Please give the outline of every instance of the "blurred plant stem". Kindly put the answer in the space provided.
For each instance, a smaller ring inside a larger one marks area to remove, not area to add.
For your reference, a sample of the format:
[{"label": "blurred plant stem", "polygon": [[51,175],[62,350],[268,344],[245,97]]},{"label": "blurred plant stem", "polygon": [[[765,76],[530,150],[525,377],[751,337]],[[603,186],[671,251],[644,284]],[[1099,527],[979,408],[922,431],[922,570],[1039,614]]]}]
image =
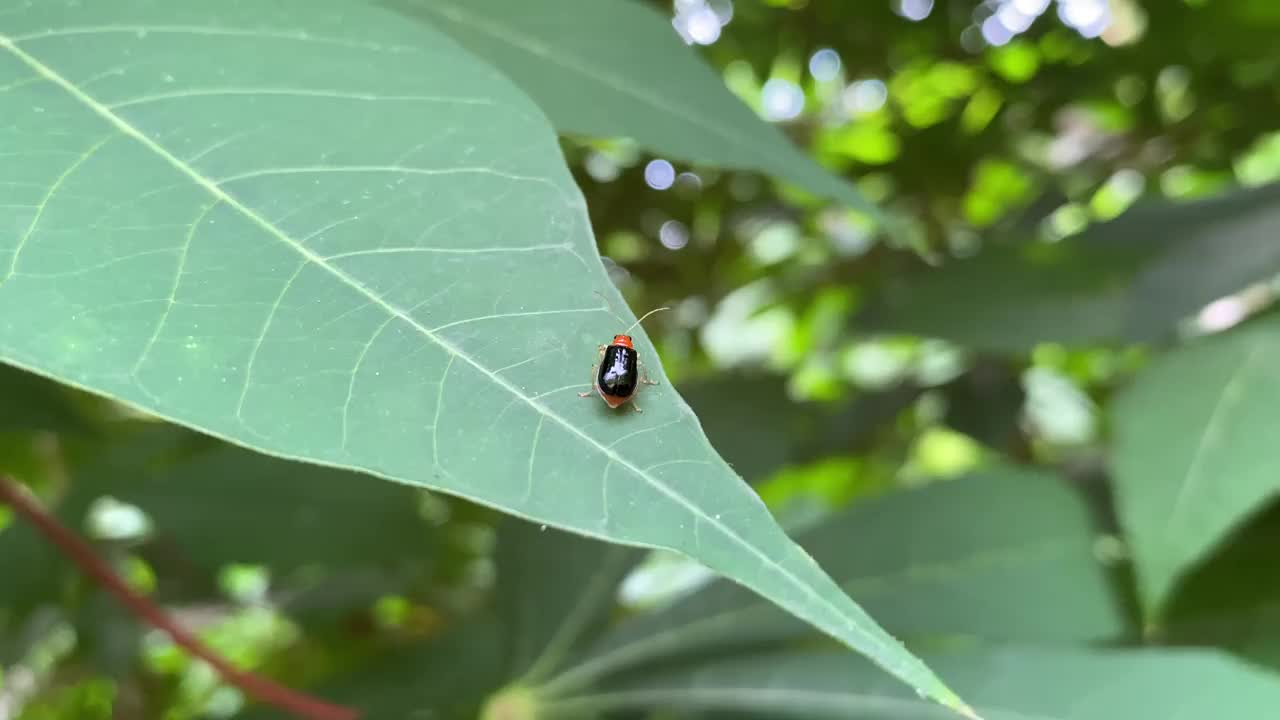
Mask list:
[{"label": "blurred plant stem", "polygon": [[258,675],[240,670],[205,646],[194,636],[175,623],[166,613],[148,599],[132,590],[111,568],[96,555],[89,545],[42,508],[24,487],[8,476],[0,475],[0,499],[38,530],[45,538],[56,546],[85,573],[116,597],[144,622],[166,633],[176,644],[213,667],[223,679],[261,702],[277,707],[305,720],[357,720],[361,715],[355,710],[330,704],[284,687]]}]

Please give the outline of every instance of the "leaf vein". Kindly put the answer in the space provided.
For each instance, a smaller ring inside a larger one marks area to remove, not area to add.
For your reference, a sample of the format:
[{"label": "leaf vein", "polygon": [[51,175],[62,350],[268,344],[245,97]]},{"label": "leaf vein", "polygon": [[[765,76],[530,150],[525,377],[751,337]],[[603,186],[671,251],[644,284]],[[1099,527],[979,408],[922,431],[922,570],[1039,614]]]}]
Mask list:
[{"label": "leaf vein", "polygon": [[267,312],[262,326],[257,335],[247,360],[242,388],[236,405],[235,416],[242,426],[248,430],[249,426],[243,416],[243,410],[251,383],[254,366],[259,352],[265,341],[271,325],[283,302],[286,295],[293,284],[307,266],[307,262],[301,262],[282,286],[280,291]]},{"label": "leaf vein", "polygon": [[557,309],[511,313],[501,313],[478,316],[458,320],[428,329],[432,334],[457,326],[481,321],[520,317],[525,317],[603,312],[600,307],[585,308]]},{"label": "leaf vein", "polygon": [[540,415],[532,438],[527,468],[527,478],[526,487],[522,499],[523,502],[528,502],[532,497],[534,485],[534,472],[536,455],[541,432],[546,417]]},{"label": "leaf vein", "polygon": [[1223,386],[1198,441],[1181,482],[1162,532],[1163,542],[1170,543],[1176,533],[1176,526],[1186,510],[1188,499],[1194,495],[1192,489],[1200,486],[1203,481],[1206,457],[1221,435],[1221,426],[1228,421],[1229,413],[1243,397],[1242,382],[1268,345],[1266,337],[1260,337],[1241,360]]},{"label": "leaf vein", "polygon": [[32,218],[17,245],[12,252],[9,265],[4,277],[0,278],[0,285],[16,274],[19,256],[33,235],[42,218],[45,211],[57,192],[74,173],[99,150],[116,136],[108,135],[97,142],[84,152],[60,174],[50,186],[37,206]]},{"label": "leaf vein", "polygon": [[299,30],[292,31],[252,30],[241,28],[223,28],[195,25],[157,25],[115,24],[108,25],[55,28],[7,38],[7,42],[12,45],[48,38],[87,35],[129,34],[141,39],[152,33],[159,34],[185,34],[206,37],[234,37],[273,40],[285,40],[316,44],[325,44],[377,52],[423,54],[420,49],[412,46],[390,45],[315,35]]},{"label": "leaf vein", "polygon": [[566,51],[562,46],[557,46],[553,54],[549,46],[527,35],[471,15],[458,6],[443,0],[436,0],[437,11],[455,21],[509,44],[513,47],[598,83],[613,91],[630,96],[642,103],[680,118],[715,136],[719,136],[740,147],[748,147],[757,155],[762,149],[758,143],[753,143],[751,139],[727,128],[722,121],[706,117],[665,101],[660,92],[636,87],[625,77],[600,69],[600,65],[587,59],[574,57],[562,58]]},{"label": "leaf vein", "polygon": [[323,260],[330,261],[356,257],[385,254],[411,254],[415,253],[432,254],[497,254],[531,252],[558,250],[573,250],[572,246],[566,243],[525,246],[478,248],[415,247],[402,247],[380,248],[344,252],[324,257]]},{"label": "leaf vein", "polygon": [[490,99],[457,96],[411,95],[382,95],[329,89],[224,87],[226,88],[194,88],[163,93],[158,93],[131,98],[105,105],[112,110],[165,101],[207,97],[303,97],[352,100],[368,102],[418,102],[463,105],[490,106],[495,105]]}]

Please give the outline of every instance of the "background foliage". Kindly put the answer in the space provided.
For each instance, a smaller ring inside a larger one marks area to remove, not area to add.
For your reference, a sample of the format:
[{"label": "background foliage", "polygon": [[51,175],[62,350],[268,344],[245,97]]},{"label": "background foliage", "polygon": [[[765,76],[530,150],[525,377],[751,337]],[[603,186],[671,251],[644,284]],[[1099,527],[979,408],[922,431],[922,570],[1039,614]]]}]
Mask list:
[{"label": "background foliage", "polygon": [[[1261,717],[1279,701],[1276,587],[1268,562],[1277,531],[1275,438],[1280,327],[1270,311],[1280,256],[1272,231],[1280,169],[1278,9],[1258,0],[1143,2],[1136,0],[906,0],[887,4],[807,0],[510,3],[382,2],[403,21],[447,34],[526,93],[554,124],[612,278],[635,309],[674,305],[647,325],[662,366],[719,451],[835,582],[987,718]],[[860,658],[837,650],[793,616],[678,556],[588,540],[450,496],[256,454],[8,366],[0,371],[0,468],[34,488],[67,524],[86,534],[131,585],[162,603],[237,664],[381,717],[745,716],[930,718],[948,715]],[[275,717],[121,610],[22,523],[0,510],[0,718]],[[26,228],[20,187],[0,194],[0,214]],[[554,359],[585,371],[594,341]],[[686,73],[678,60],[687,42],[707,61]],[[307,397],[276,411],[305,416]],[[638,435],[633,453],[664,452]],[[664,412],[661,394],[645,402],[646,414]],[[745,108],[713,94],[723,84]]]}]

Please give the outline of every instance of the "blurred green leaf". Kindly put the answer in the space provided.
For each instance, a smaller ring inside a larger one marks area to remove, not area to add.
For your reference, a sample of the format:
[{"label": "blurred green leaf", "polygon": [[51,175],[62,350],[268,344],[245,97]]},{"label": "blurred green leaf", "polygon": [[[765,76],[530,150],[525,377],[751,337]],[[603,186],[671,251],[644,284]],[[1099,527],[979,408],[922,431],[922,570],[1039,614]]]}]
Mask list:
[{"label": "blurred green leaf", "polygon": [[[623,543],[679,550],[760,592],[951,707],[961,704],[934,675],[877,626],[778,526],[759,499],[709,446],[692,413],[666,383],[641,395],[645,415],[611,412],[597,398],[580,399],[595,345],[621,329],[593,292],[611,287],[596,250],[581,196],[542,113],[514,86],[432,28],[366,3],[281,1],[268,6],[139,1],[66,10],[58,4],[21,5],[0,16],[0,109],[8,123],[0,131],[22,160],[0,164],[0,181],[15,187],[0,259],[0,316],[24,320],[0,324],[0,358],[272,455],[354,470],[453,493],[537,521]],[[101,75],[103,69],[141,65],[148,71]],[[773,154],[749,136],[740,149]],[[679,85],[682,72],[657,75]],[[637,329],[641,353],[653,347]]]},{"label": "blurred green leaf", "polygon": [[987,52],[989,64],[998,74],[1011,83],[1023,83],[1034,77],[1039,68],[1039,53],[1031,42],[1016,40],[1002,46],[990,48]]},{"label": "blurred green leaf", "polygon": [[1280,186],[1276,184],[1191,202],[1140,204],[1117,218],[1057,244],[1027,243],[994,246],[973,258],[956,260],[940,268],[889,279],[862,319],[873,327],[943,338],[974,348],[1020,353],[1043,341],[1076,344],[1164,340],[1181,321],[1210,302],[1280,272],[1280,244],[1273,242],[1273,227],[1280,219]]},{"label": "blurred green leaf", "polygon": [[1178,579],[1205,556],[1243,520],[1261,510],[1280,488],[1280,464],[1275,453],[1276,410],[1280,405],[1280,381],[1275,372],[1280,363],[1280,315],[1268,315],[1233,331],[1194,342],[1155,359],[1111,406],[1115,442],[1111,462],[1121,518],[1133,549],[1141,596],[1149,620],[1155,620]]},{"label": "blurred green leaf", "polygon": [[72,717],[78,720],[110,720],[114,717],[113,708],[116,699],[117,689],[111,681],[103,678],[87,678],[69,686],[57,688],[23,708],[17,720],[65,720]]},{"label": "blurred green leaf", "polygon": [[1032,189],[1031,179],[1015,164],[999,159],[988,158],[981,161],[975,170],[972,188],[965,198],[965,214],[968,221],[978,227],[989,226],[1005,214],[1013,210],[1028,197]]},{"label": "blurred green leaf", "polygon": [[284,461],[221,444],[156,472],[137,468],[110,468],[99,477],[85,478],[95,487],[142,508],[155,522],[150,551],[208,573],[230,563],[262,564],[279,577],[300,569],[324,571],[356,566],[392,568],[429,562],[435,533],[418,511],[418,495],[411,487],[390,483],[371,483],[357,473]]},{"label": "blurred green leaf", "polygon": [[975,92],[965,106],[962,116],[962,126],[966,132],[971,134],[980,132],[986,128],[995,117],[1001,108],[1005,99],[1001,93],[991,87],[984,87]]},{"label": "blurred green leaf", "polygon": [[[407,718],[430,718],[434,720],[475,720],[487,694],[499,685],[504,664],[504,642],[502,625],[488,618],[480,618],[452,630],[429,642],[391,650],[365,666],[319,688],[312,693],[328,701],[360,710],[363,720],[403,720]],[[237,720],[291,720],[294,716],[264,707],[253,707],[236,716]]]},{"label": "blurred green leaf", "polygon": [[[1091,650],[1076,648],[1009,647],[997,649],[927,655],[930,663],[957,679],[958,686],[977,701],[975,708],[985,720],[1133,720],[1137,718],[1213,718],[1217,720],[1255,720],[1269,715],[1280,703],[1280,678],[1214,651],[1176,650]],[[861,720],[940,720],[945,714],[879,679],[869,666],[855,658],[831,654],[771,654],[683,667],[660,676],[622,683],[613,688],[558,703],[554,708],[565,716],[642,708],[692,712],[695,717],[845,718]]]},{"label": "blurred green leaf", "polygon": [[415,16],[424,17],[510,77],[541,106],[559,131],[596,137],[629,136],[654,153],[690,163],[764,172],[878,217],[878,211],[848,182],[824,170],[773,127],[758,117],[726,88],[725,81],[692,50],[681,42],[668,19],[646,4],[632,0],[542,0],[535,4],[513,0],[380,0]]},{"label": "blurred green leaf", "polygon": [[[1041,473],[1006,468],[865,501],[800,536],[803,544],[840,579],[844,588],[876,612],[894,632],[910,637],[971,636],[1029,641],[1074,642],[1111,638],[1125,632],[1127,624],[1102,566],[1093,555],[1094,533],[1084,503],[1058,481]],[[600,677],[655,660],[705,652],[714,649],[755,646],[805,635],[806,629],[731,584],[718,582],[657,613],[640,616],[614,629],[548,687],[557,692],[583,687]]]},{"label": "blurred green leaf", "polygon": [[1275,602],[1280,593],[1280,578],[1273,572],[1276,547],[1280,547],[1280,506],[1272,502],[1267,509],[1234,532],[1203,562],[1189,570],[1171,598],[1157,637],[1164,643],[1206,645],[1227,649],[1245,658],[1280,670],[1280,607]]},{"label": "blurred green leaf", "polygon": [[616,604],[617,589],[623,578],[643,556],[643,551],[609,544],[525,522],[516,518],[506,518],[500,526],[496,558],[498,582],[495,592],[509,650],[504,654],[512,677],[520,685],[535,685],[560,668],[568,655],[583,638],[596,635]]},{"label": "blurred green leaf", "polygon": [[958,107],[958,101],[970,95],[976,88],[978,75],[973,67],[953,61],[941,61],[930,58],[922,58],[914,61],[895,74],[889,83],[890,97],[896,102],[907,122],[918,128],[925,128],[941,122],[951,115]]},{"label": "blurred green leaf", "polygon": [[864,118],[836,129],[825,132],[819,137],[815,151],[821,154],[848,158],[867,165],[882,165],[893,161],[901,151],[901,141],[882,116]]},{"label": "blurred green leaf", "polygon": [[[69,492],[54,508],[55,514],[75,531],[89,532],[91,508],[104,497],[142,510],[152,527],[147,536],[126,542],[167,571],[161,591],[170,594],[186,580],[194,583],[193,589],[211,589],[216,571],[231,563],[261,564],[280,579],[302,569],[313,576],[356,568],[421,573],[432,555],[433,530],[418,513],[414,489],[398,484],[374,482],[355,473],[285,461],[208,440],[171,426],[140,424],[129,431],[119,431],[100,456],[70,469]],[[20,607],[53,598],[70,568],[33,529],[20,520],[0,536],[0,565],[6,567],[6,583],[0,586],[0,606]]]},{"label": "blurred green leaf", "polygon": [[[869,446],[876,432],[913,401],[920,391],[914,387],[902,387],[880,392],[862,394],[852,399],[829,404],[799,401],[791,396],[783,379],[769,375],[739,372],[684,383],[679,390],[697,414],[703,428],[713,445],[744,479],[753,484],[787,465],[804,463],[830,456],[855,453]],[[752,417],[751,422],[743,422],[743,417]]]},{"label": "blurred green leaf", "polygon": [[29,431],[37,430],[64,433],[76,433],[88,430],[91,424],[69,389],[50,380],[0,363],[0,432]]},{"label": "blurred green leaf", "polygon": [[1027,395],[1022,382],[1013,364],[990,358],[981,358],[971,370],[945,386],[943,390],[946,400],[945,424],[995,449],[1009,452],[1018,447],[1023,430],[1021,423]]}]

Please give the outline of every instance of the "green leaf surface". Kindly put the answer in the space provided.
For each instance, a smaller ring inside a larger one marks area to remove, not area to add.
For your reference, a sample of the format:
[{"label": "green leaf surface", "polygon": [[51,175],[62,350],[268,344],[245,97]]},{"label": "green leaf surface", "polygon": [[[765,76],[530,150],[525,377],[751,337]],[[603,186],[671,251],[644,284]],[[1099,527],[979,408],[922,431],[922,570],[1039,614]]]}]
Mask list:
[{"label": "green leaf surface", "polygon": [[1094,226],[1076,237],[1051,245],[1036,243],[996,246],[975,256],[893,280],[870,305],[862,320],[873,327],[948,339],[970,347],[1003,352],[1022,352],[1043,341],[1078,344],[1165,340],[1178,323],[1212,301],[1280,272],[1280,245],[1274,242],[1273,228],[1280,217],[1280,183],[1191,202],[1154,202],[1136,207],[1115,220]]},{"label": "green leaf surface", "polygon": [[612,412],[596,398],[581,399],[597,344],[622,329],[593,293],[611,287],[594,245],[585,209],[547,121],[517,88],[429,27],[367,4],[339,0],[205,3],[147,0],[105,4],[11,1],[0,8],[0,145],[13,154],[0,168],[0,185],[8,189],[0,238],[0,359],[261,451],[436,488],[540,522],[621,543],[678,550],[760,593],[877,662],[909,684],[955,708],[961,703],[929,670],[875,624],[775,523],[762,502],[711,449],[687,405],[670,389],[642,331],[635,340],[660,385],[639,394],[645,413]]},{"label": "green leaf surface", "polygon": [[431,22],[508,75],[539,104],[560,132],[605,138],[629,137],[653,152],[677,160],[726,168],[758,171],[792,183],[878,217],[878,212],[851,184],[826,171],[796,147],[779,130],[763,121],[727,89],[723,79],[677,36],[668,17],[636,0],[541,0],[535,4],[518,0],[381,0],[385,4]]},{"label": "green leaf surface", "polygon": [[1121,519],[1133,549],[1141,596],[1149,620],[1155,619],[1179,578],[1209,553],[1234,528],[1269,503],[1280,486],[1280,462],[1274,450],[1280,426],[1275,409],[1280,405],[1280,316],[1270,314],[1224,334],[1205,338],[1159,356],[1112,405],[1114,441],[1111,463]]},{"label": "green leaf surface", "polygon": [[[1125,720],[1165,718],[1213,718],[1217,720],[1251,720],[1269,716],[1280,703],[1280,677],[1218,652],[1194,650],[1091,650],[1076,648],[1013,647],[926,656],[931,664],[949,674],[987,720]],[[877,677],[872,668],[855,657],[824,654],[773,654],[687,667],[655,677],[635,680],[601,692],[556,704],[554,717],[583,717],[609,710],[644,708],[693,712],[694,716],[880,720],[934,720],[944,717],[940,710]]]},{"label": "green leaf surface", "polygon": [[[1102,566],[1093,557],[1093,526],[1081,499],[1055,479],[1036,472],[1006,469],[868,500],[801,535],[800,541],[841,582],[843,587],[893,632],[909,637],[966,636],[1044,642],[1082,642],[1113,637],[1125,631],[1126,621]],[[659,659],[788,640],[806,634],[806,628],[728,583],[716,583],[657,613],[643,615],[620,625],[548,686],[557,693],[589,685],[600,677]]]}]

